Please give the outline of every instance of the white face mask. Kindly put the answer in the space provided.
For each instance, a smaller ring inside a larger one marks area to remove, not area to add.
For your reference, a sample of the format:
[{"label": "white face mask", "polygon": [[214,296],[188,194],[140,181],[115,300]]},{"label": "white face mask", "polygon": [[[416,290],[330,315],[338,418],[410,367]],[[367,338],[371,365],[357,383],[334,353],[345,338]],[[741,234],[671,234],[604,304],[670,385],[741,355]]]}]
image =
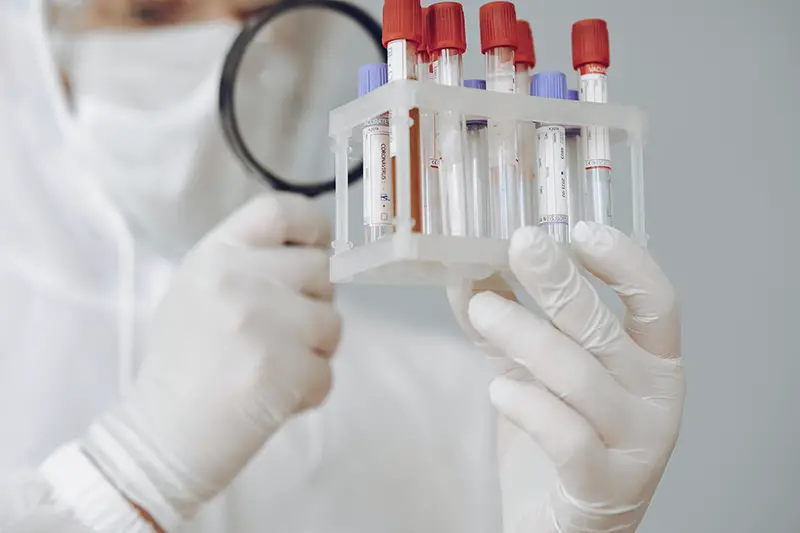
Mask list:
[{"label": "white face mask", "polygon": [[218,87],[223,60],[240,27],[233,20],[153,30],[98,32],[81,36],[74,43],[74,57],[70,74],[77,117],[79,151],[114,202],[118,204],[135,232],[168,257],[179,257],[216,224],[264,186],[247,173],[225,142],[217,113]]}]

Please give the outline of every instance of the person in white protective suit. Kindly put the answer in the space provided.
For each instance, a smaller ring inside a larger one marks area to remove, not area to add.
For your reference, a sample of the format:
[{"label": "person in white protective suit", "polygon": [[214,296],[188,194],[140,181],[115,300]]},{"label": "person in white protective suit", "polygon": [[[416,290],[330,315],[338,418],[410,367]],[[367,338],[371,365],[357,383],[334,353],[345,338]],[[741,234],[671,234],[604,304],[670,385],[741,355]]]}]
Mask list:
[{"label": "person in white protective suit", "polygon": [[[62,81],[40,5],[0,11],[0,476],[0,532],[354,532],[634,532],[645,513],[678,437],[684,393],[678,313],[671,285],[647,253],[616,230],[582,223],[574,229],[573,257],[622,296],[628,311],[622,322],[609,311],[569,257],[536,228],[520,229],[511,241],[510,261],[514,274],[551,320],[541,320],[507,297],[454,285],[447,295],[468,338],[460,339],[396,320],[349,298],[334,298],[327,271],[328,222],[311,200],[268,191],[243,171],[224,143],[216,114],[216,89],[223,56],[240,25],[210,0],[192,22],[133,32],[119,27],[75,36],[73,60]],[[266,139],[280,135],[266,124]]]}]

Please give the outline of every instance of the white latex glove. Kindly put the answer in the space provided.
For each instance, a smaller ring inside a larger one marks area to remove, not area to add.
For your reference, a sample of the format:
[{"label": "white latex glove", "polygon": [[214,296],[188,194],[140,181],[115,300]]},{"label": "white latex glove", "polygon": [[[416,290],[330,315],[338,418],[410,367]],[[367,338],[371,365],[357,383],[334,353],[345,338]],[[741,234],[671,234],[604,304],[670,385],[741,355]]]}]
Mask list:
[{"label": "white latex glove", "polygon": [[[674,447],[680,427],[685,387],[683,368],[680,356],[680,322],[673,287],[646,251],[617,230],[594,223],[578,223],[574,229],[572,251],[586,269],[618,292],[629,312],[621,323],[605,305],[565,251],[537,227],[517,230],[510,244],[510,267],[517,278],[551,320],[540,319],[515,302],[485,291],[473,297],[471,286],[452,287],[448,295],[463,328],[492,355],[498,375],[490,387],[490,397],[502,417],[527,433],[551,460],[558,475],[555,485],[538,501],[523,492],[530,489],[508,465],[502,471],[504,458],[500,457],[506,533],[629,533],[635,531],[646,511]],[[511,448],[507,440],[520,434],[505,430],[500,435],[499,454]]]},{"label": "white latex glove", "polygon": [[128,499],[147,511],[163,529],[169,531],[196,512],[199,506],[228,485],[265,442],[291,415],[321,403],[331,386],[330,359],[340,339],[340,319],[333,306],[327,254],[324,250],[331,240],[328,219],[309,200],[297,195],[273,194],[255,199],[212,232],[185,259],[160,304],[151,324],[144,360],[131,396],[93,425],[82,443],[85,452]]}]

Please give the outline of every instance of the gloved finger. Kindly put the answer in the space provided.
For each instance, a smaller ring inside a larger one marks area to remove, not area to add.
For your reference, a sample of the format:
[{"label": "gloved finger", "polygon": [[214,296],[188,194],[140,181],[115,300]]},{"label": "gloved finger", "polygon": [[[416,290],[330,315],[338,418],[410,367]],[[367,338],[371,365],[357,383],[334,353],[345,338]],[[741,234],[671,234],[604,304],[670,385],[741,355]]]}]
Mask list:
[{"label": "gloved finger", "polygon": [[[507,376],[519,379],[533,379],[525,368],[506,357],[500,351],[485,340],[472,325],[469,318],[469,303],[473,296],[482,290],[477,288],[476,283],[472,280],[461,278],[449,280],[447,287],[447,296],[451,309],[458,324],[472,342],[484,351],[491,369],[495,376]],[[506,284],[507,290],[492,291],[508,300],[516,300],[513,291]],[[501,287],[505,284],[499,274],[495,274],[494,279],[497,285]]]},{"label": "gloved finger", "polygon": [[329,246],[331,238],[331,227],[327,216],[309,199],[299,194],[281,193],[269,193],[257,197],[241,208],[212,232],[212,237],[229,242],[254,247],[274,247],[286,244],[294,244],[323,247]]},{"label": "gloved finger", "polygon": [[468,313],[469,303],[471,299],[475,294],[473,280],[459,278],[448,282],[446,291],[449,304],[457,323],[471,341],[481,348],[485,347],[486,343],[482,336],[473,328],[469,320]]},{"label": "gloved finger", "polygon": [[249,283],[255,285],[259,283],[279,284],[311,298],[327,301],[333,301],[334,287],[330,280],[329,271],[329,255],[321,248],[283,246],[275,248],[254,250],[233,245],[224,244],[208,253],[196,255],[189,260],[195,261],[195,270],[209,273],[208,279],[218,279],[224,284]]},{"label": "gloved finger", "polygon": [[327,397],[332,387],[333,378],[332,371],[330,364],[324,357],[320,357],[315,354],[309,357],[309,376],[306,393],[300,404],[299,409],[304,410],[319,407]]},{"label": "gloved finger", "polygon": [[581,222],[572,230],[573,250],[586,269],[615,290],[628,309],[624,323],[625,329],[632,339],[648,352],[661,357],[670,358],[680,357],[680,318],[675,292],[670,282],[646,250],[618,230],[601,224]]},{"label": "gloved finger", "polygon": [[576,497],[589,499],[600,491],[606,489],[607,449],[601,438],[589,422],[576,411],[540,384],[533,382],[521,382],[506,378],[496,378],[490,386],[490,399],[501,414],[531,436],[553,463],[562,484]]},{"label": "gloved finger", "polygon": [[490,343],[504,352],[506,356],[528,369],[532,376],[588,420],[609,446],[625,440],[633,429],[628,422],[639,413],[630,412],[638,403],[634,401],[629,392],[619,385],[596,358],[546,321],[535,316],[520,305],[488,292],[476,295],[471,302],[469,312],[471,322],[478,332]]},{"label": "gloved finger", "polygon": [[449,304],[457,322],[462,329],[473,342],[480,345],[486,342],[472,326],[469,319],[468,310],[470,301],[475,294],[487,291],[486,287],[500,287],[490,291],[512,301],[516,301],[516,296],[499,273],[495,273],[485,280],[477,281],[460,277],[449,279],[446,290]]},{"label": "gloved finger", "polygon": [[286,295],[280,310],[280,317],[272,316],[274,307],[270,306],[261,320],[270,320],[272,324],[279,325],[285,336],[294,332],[302,338],[308,347],[312,349],[323,358],[330,358],[335,353],[341,338],[342,321],[341,317],[332,304],[306,298],[295,293],[291,295]]},{"label": "gloved finger", "polygon": [[565,251],[545,232],[538,228],[528,227],[517,231],[512,238],[509,254],[510,266],[520,282],[550,318],[555,326],[581,346],[594,355],[616,376],[624,386],[631,386],[637,375],[632,372],[628,354],[637,352],[629,349],[634,343],[626,334],[619,320],[601,300],[598,294]]},{"label": "gloved finger", "polygon": [[[251,386],[242,388],[242,392],[251,398],[240,403],[246,406],[252,406],[252,418],[264,418],[263,427],[279,428],[286,420],[288,415],[320,405],[329,393],[332,382],[332,373],[329,361],[298,345],[288,343],[283,349],[293,352],[293,357],[286,359],[277,359],[268,364],[257,365],[257,370],[252,377],[255,381]],[[280,360],[283,364],[277,365]]]},{"label": "gloved finger", "polygon": [[329,302],[333,300],[334,286],[330,279],[330,258],[326,252],[318,248],[296,248],[283,247],[259,253],[265,266],[261,274],[277,280],[285,286],[309,297]]},{"label": "gloved finger", "polygon": [[[274,331],[275,338],[283,339],[288,343],[293,339],[327,359],[333,355],[340,341],[342,324],[341,317],[331,303],[308,298],[288,288],[275,284],[268,286],[262,283],[253,284],[238,278],[234,283],[228,284],[223,290],[223,297],[231,302],[228,321],[229,327],[245,331],[255,331],[259,329],[265,329]],[[241,311],[242,307],[239,303],[244,297],[264,301],[262,306],[254,305],[248,306],[245,312]]]}]

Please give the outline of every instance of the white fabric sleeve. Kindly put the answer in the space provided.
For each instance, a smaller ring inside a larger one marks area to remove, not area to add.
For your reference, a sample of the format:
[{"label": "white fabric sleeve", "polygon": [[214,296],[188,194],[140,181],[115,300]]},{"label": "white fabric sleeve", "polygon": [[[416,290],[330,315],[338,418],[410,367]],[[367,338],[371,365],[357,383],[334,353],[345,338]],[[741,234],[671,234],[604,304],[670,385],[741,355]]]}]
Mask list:
[{"label": "white fabric sleeve", "polygon": [[154,533],[153,529],[81,451],[78,443],[70,443],[59,449],[43,462],[38,471],[24,472],[0,484],[0,532],[11,533]]}]

